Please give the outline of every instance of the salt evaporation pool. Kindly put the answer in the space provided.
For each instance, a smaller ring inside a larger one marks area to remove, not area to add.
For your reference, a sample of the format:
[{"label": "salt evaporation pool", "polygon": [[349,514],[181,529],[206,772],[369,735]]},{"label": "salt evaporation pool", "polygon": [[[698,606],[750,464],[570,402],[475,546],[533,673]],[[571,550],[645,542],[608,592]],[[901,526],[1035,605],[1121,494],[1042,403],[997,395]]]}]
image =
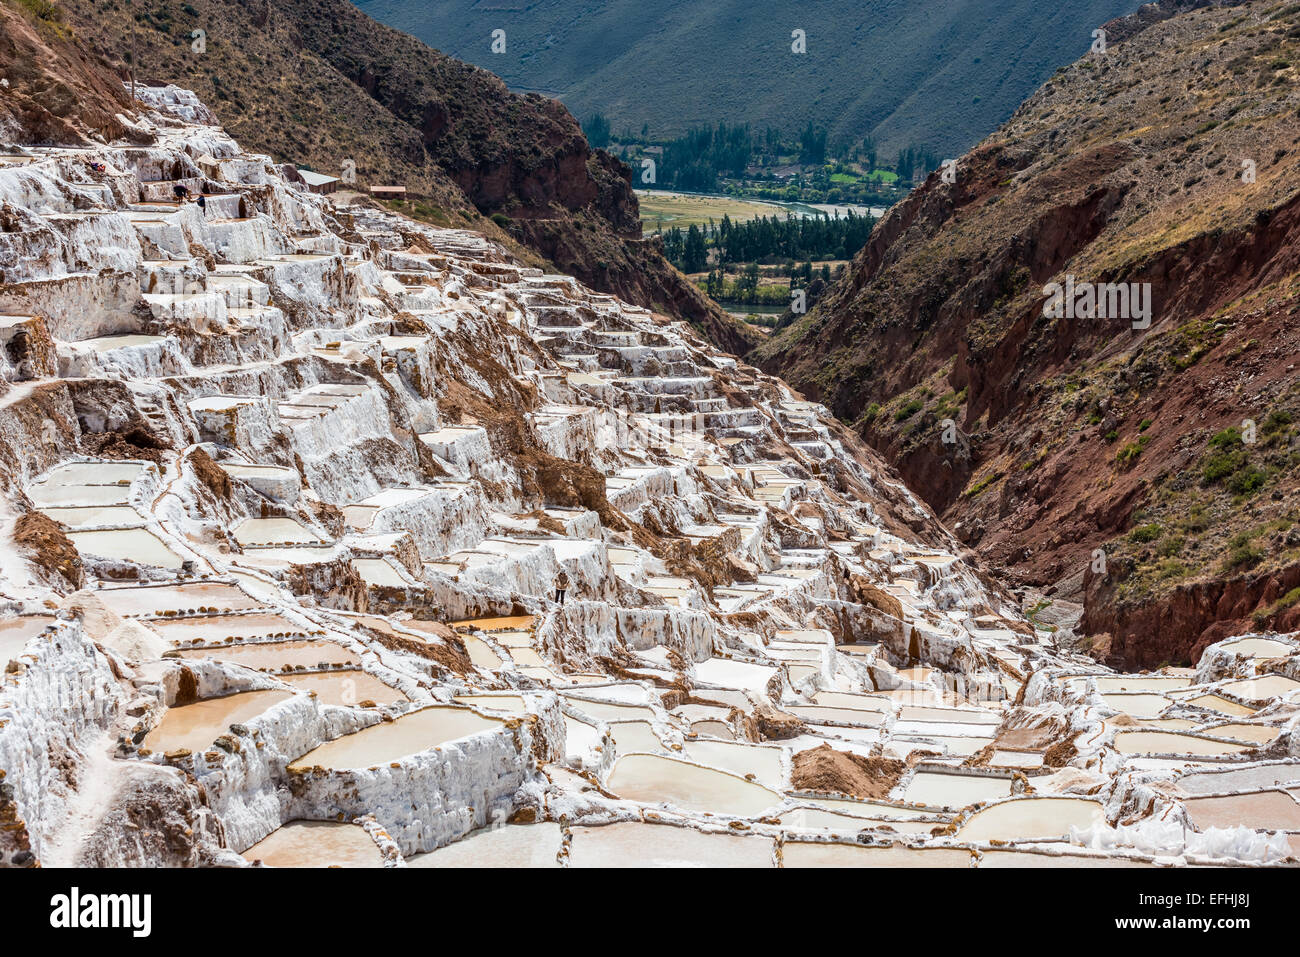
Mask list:
[{"label": "salt evaporation pool", "polygon": [[243,852],[243,857],[250,861],[260,860],[265,866],[286,868],[329,867],[383,867],[383,860],[378,847],[362,827],[348,823],[299,820],[288,822]]},{"label": "salt evaporation pool", "polygon": [[1225,715],[1243,717],[1254,714],[1256,709],[1250,707],[1228,699],[1213,693],[1185,697],[1181,699],[1182,703],[1218,712]]},{"label": "salt evaporation pool", "polygon": [[647,721],[653,719],[654,713],[652,709],[646,706],[618,704],[591,700],[570,695],[564,695],[565,704],[589,717],[609,722],[637,720]]},{"label": "salt evaporation pool", "polygon": [[636,867],[669,868],[683,867],[710,868],[741,867],[773,867],[774,842],[771,838],[703,832],[692,828],[631,822],[619,822],[606,825],[573,828],[569,866],[580,868],[613,868]]},{"label": "salt evaporation pool", "polygon": [[483,710],[496,711],[514,715],[524,715],[527,711],[527,704],[523,696],[508,694],[461,694],[452,699],[457,703],[475,706]]},{"label": "salt evaporation pool", "polygon": [[988,849],[982,852],[979,869],[1008,868],[1148,868],[1159,866],[1152,862],[1125,858],[1113,854],[1057,853],[1047,853],[1031,849],[1007,850]]},{"label": "salt evaporation pool", "polygon": [[791,795],[797,801],[839,813],[874,819],[910,821],[944,815],[935,808],[905,805],[880,801],[866,801],[847,798],[833,798],[807,794],[796,794]]},{"label": "salt evaporation pool", "polygon": [[1249,636],[1234,641],[1226,642],[1221,646],[1222,650],[1242,656],[1264,658],[1285,657],[1295,653],[1297,649],[1289,644],[1278,640],[1254,636]]},{"label": "salt evaporation pool", "polygon": [[913,821],[865,818],[816,808],[797,808],[780,814],[779,819],[782,824],[792,828],[821,829],[839,832],[855,832],[865,829],[879,829],[890,830],[900,834],[928,835],[936,828],[942,828],[945,823],[938,821]]},{"label": "salt evaporation pool", "polygon": [[1150,674],[1146,675],[1108,675],[1086,676],[1067,676],[1060,679],[1074,691],[1081,691],[1085,689],[1089,681],[1095,682],[1097,690],[1102,693],[1129,692],[1165,692],[1187,687],[1193,683],[1191,677],[1167,675]]},{"label": "salt evaporation pool", "polygon": [[968,868],[974,865],[974,857],[970,851],[958,848],[911,848],[901,844],[867,847],[850,844],[788,841],[782,847],[783,867],[790,868],[931,868],[935,867]]},{"label": "salt evaporation pool", "polygon": [[173,585],[106,588],[97,592],[97,596],[111,609],[121,616],[151,616],[188,611],[203,611],[209,613],[226,611],[249,610],[261,607],[260,603],[235,586],[219,582],[198,582],[181,585]]},{"label": "salt evaporation pool", "polygon": [[322,541],[321,536],[309,529],[296,519],[280,517],[246,519],[234,528],[232,534],[239,544],[245,546],[300,544],[315,544]]},{"label": "salt evaporation pool", "polygon": [[149,621],[148,626],[169,642],[181,644],[197,641],[215,643],[233,639],[248,640],[301,634],[305,630],[277,613],[254,612],[250,614],[201,616],[167,620],[163,619]]},{"label": "salt evaporation pool", "polygon": [[289,768],[310,768],[316,766],[334,769],[365,768],[384,764],[437,747],[477,733],[504,728],[504,723],[500,719],[482,716],[469,709],[446,706],[432,706],[408,714],[390,722],[383,722],[325,743],[291,762]]},{"label": "salt evaporation pool", "polygon": [[711,658],[694,664],[696,677],[699,683],[743,690],[763,691],[772,677],[777,672],[775,668],[767,666],[720,658]]},{"label": "salt evaporation pool", "polygon": [[71,531],[66,534],[81,554],[117,561],[127,561],[149,566],[171,569],[180,569],[184,561],[177,554],[152,532],[143,528]]},{"label": "salt evaporation pool", "polygon": [[904,794],[906,800],[911,803],[943,808],[963,808],[976,803],[987,802],[1009,796],[1011,792],[1011,779],[1007,777],[969,775],[931,771],[918,771],[907,785]]},{"label": "salt evaporation pool", "polygon": [[700,763],[746,777],[753,775],[752,779],[765,786],[777,790],[786,786],[787,781],[782,759],[783,749],[775,746],[751,744],[747,743],[697,740],[687,744],[683,750],[686,756]]},{"label": "salt evaporation pool", "polygon": [[428,852],[415,854],[405,859],[408,867],[425,868],[549,868],[560,866],[557,858],[563,841],[560,826],[552,821],[527,825],[508,825],[479,829],[452,843]]},{"label": "salt evaporation pool", "polygon": [[1193,735],[1162,731],[1122,731],[1115,735],[1115,747],[1121,754],[1138,755],[1165,754],[1183,754],[1199,756],[1208,756],[1234,754],[1248,749],[1251,745],[1221,742]]},{"label": "salt evaporation pool", "polygon": [[1300,682],[1282,675],[1271,674],[1264,676],[1236,681],[1222,686],[1220,690],[1225,693],[1246,700],[1255,701],[1289,694],[1300,688]]},{"label": "salt evaporation pool", "polygon": [[313,639],[232,643],[212,647],[181,649],[173,652],[174,656],[191,659],[208,658],[234,663],[257,670],[277,671],[289,668],[346,665],[356,665],[360,661],[354,653],[337,642]]},{"label": "salt evaporation pool", "polygon": [[291,692],[274,690],[260,690],[207,699],[168,708],[157,725],[147,733],[142,746],[153,751],[166,752],[183,749],[197,752],[205,749],[229,729],[230,725],[248,721],[293,696]]},{"label": "salt evaporation pool", "polygon": [[1137,717],[1156,717],[1173,703],[1171,699],[1163,695],[1151,693],[1137,692],[1133,693],[1111,693],[1102,695],[1102,700],[1110,707],[1118,711]]},{"label": "salt evaporation pool", "polygon": [[655,733],[651,724],[646,721],[625,721],[609,723],[609,729],[618,753],[623,754],[635,752],[656,752],[666,750],[665,746]]},{"label": "salt evaporation pool", "polygon": [[17,655],[30,640],[39,634],[55,620],[52,616],[24,616],[0,621],[0,666],[12,656]]},{"label": "salt evaporation pool", "polygon": [[1008,800],[977,810],[958,828],[957,840],[975,843],[988,843],[992,841],[1067,840],[1072,827],[1082,830],[1104,823],[1104,807],[1099,801],[1070,797],[1035,796]]},{"label": "salt evaporation pool", "polygon": [[474,630],[490,633],[496,631],[527,630],[532,628],[535,620],[534,616],[526,615],[522,616],[508,616],[461,620],[452,622],[450,626],[455,630],[465,629]]},{"label": "salt evaporation pool", "polygon": [[735,735],[729,725],[721,721],[711,720],[695,721],[690,726],[690,731],[698,735],[709,736],[726,740],[735,740]]},{"label": "salt evaporation pool", "polygon": [[1280,728],[1263,725],[1235,723],[1204,727],[1204,733],[1216,737],[1229,739],[1257,745],[1264,745],[1272,742],[1282,733]]},{"label": "salt evaporation pool", "polygon": [[812,696],[812,701],[818,706],[840,708],[851,710],[864,710],[884,713],[893,711],[893,704],[887,697],[826,690],[821,690]]},{"label": "salt evaporation pool", "polygon": [[1237,768],[1230,768],[1198,771],[1178,777],[1177,786],[1183,791],[1192,794],[1210,794],[1224,792],[1249,790],[1300,781],[1300,763],[1274,763]]},{"label": "salt evaporation pool", "polygon": [[1220,828],[1241,827],[1264,830],[1300,831],[1300,806],[1291,794],[1282,790],[1263,790],[1255,792],[1218,796],[1191,797],[1185,800],[1188,816],[1193,826],[1202,831],[1212,827]]},{"label": "salt evaporation pool", "polygon": [[132,507],[123,505],[109,505],[101,506],[91,505],[86,506],[52,507],[42,509],[43,514],[58,523],[68,528],[78,529],[100,527],[117,527],[133,525],[139,525],[142,521],[141,515]]},{"label": "salt evaporation pool", "polygon": [[279,679],[297,690],[315,692],[321,704],[345,706],[359,706],[368,701],[380,707],[408,700],[402,692],[386,684],[375,676],[360,670],[348,669],[319,672],[302,672],[278,675]]},{"label": "salt evaporation pool", "polygon": [[667,803],[685,810],[743,817],[753,817],[780,804],[782,799],[781,795],[767,788],[726,772],[703,767],[673,758],[648,754],[631,754],[619,757],[609,776],[606,787],[621,798],[651,804]]}]

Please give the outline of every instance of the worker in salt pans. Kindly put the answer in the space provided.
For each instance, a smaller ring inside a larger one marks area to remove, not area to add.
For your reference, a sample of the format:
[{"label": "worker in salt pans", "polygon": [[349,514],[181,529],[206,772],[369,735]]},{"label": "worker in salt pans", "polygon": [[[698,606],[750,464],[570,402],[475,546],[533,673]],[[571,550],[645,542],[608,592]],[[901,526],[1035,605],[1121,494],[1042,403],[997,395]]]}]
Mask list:
[{"label": "worker in salt pans", "polygon": [[554,581],[555,594],[557,603],[563,605],[566,592],[570,586],[570,581],[566,572],[562,568]]}]

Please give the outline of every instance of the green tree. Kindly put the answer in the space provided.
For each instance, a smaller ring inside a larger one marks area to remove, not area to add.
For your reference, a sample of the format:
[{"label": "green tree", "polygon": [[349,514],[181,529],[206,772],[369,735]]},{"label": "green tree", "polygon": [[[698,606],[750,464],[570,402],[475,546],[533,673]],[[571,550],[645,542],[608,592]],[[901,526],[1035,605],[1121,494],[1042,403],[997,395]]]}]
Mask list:
[{"label": "green tree", "polygon": [[707,265],[707,252],[704,241],[704,237],[698,226],[692,224],[688,229],[683,252],[683,270],[688,273],[703,271]]},{"label": "green tree", "polygon": [[603,148],[609,145],[611,137],[611,127],[607,118],[602,113],[598,112],[582,124],[583,131],[590,145],[594,148]]}]

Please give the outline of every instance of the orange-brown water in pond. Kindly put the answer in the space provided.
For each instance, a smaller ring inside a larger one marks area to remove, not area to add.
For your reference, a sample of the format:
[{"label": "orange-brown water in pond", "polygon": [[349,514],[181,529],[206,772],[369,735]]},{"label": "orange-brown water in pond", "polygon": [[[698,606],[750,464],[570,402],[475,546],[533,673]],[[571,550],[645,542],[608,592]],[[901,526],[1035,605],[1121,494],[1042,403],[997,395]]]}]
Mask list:
[{"label": "orange-brown water in pond", "polygon": [[534,620],[534,616],[515,616],[513,617],[497,617],[474,619],[452,622],[451,626],[454,630],[463,628],[488,632],[503,630],[526,630],[532,627]]},{"label": "orange-brown water in pond", "polygon": [[211,745],[216,738],[227,732],[231,724],[246,722],[293,695],[288,691],[261,690],[208,699],[168,709],[158,724],[145,737],[143,746],[154,751],[170,751],[180,749],[200,751]]},{"label": "orange-brown water in pond", "polygon": [[378,848],[370,837],[361,827],[346,823],[303,821],[293,821],[287,823],[246,850],[242,855],[249,861],[260,859],[265,865],[277,867],[382,867],[382,860]]},{"label": "orange-brown water in pond", "polygon": [[380,706],[408,700],[404,694],[370,674],[359,670],[348,669],[325,672],[285,674],[279,678],[297,689],[316,692],[319,700],[322,704],[355,706],[368,701]]}]

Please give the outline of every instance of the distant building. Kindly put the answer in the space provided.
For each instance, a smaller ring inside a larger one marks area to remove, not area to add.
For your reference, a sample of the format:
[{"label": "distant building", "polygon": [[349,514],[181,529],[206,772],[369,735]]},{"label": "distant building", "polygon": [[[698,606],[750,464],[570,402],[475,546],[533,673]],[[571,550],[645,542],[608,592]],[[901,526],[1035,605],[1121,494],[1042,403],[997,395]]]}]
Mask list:
[{"label": "distant building", "polygon": [[325,194],[333,193],[337,190],[340,178],[326,175],[309,170],[299,168],[298,173],[311,192]]},{"label": "distant building", "polygon": [[372,185],[369,190],[373,196],[380,198],[403,198],[406,193],[406,186]]}]

